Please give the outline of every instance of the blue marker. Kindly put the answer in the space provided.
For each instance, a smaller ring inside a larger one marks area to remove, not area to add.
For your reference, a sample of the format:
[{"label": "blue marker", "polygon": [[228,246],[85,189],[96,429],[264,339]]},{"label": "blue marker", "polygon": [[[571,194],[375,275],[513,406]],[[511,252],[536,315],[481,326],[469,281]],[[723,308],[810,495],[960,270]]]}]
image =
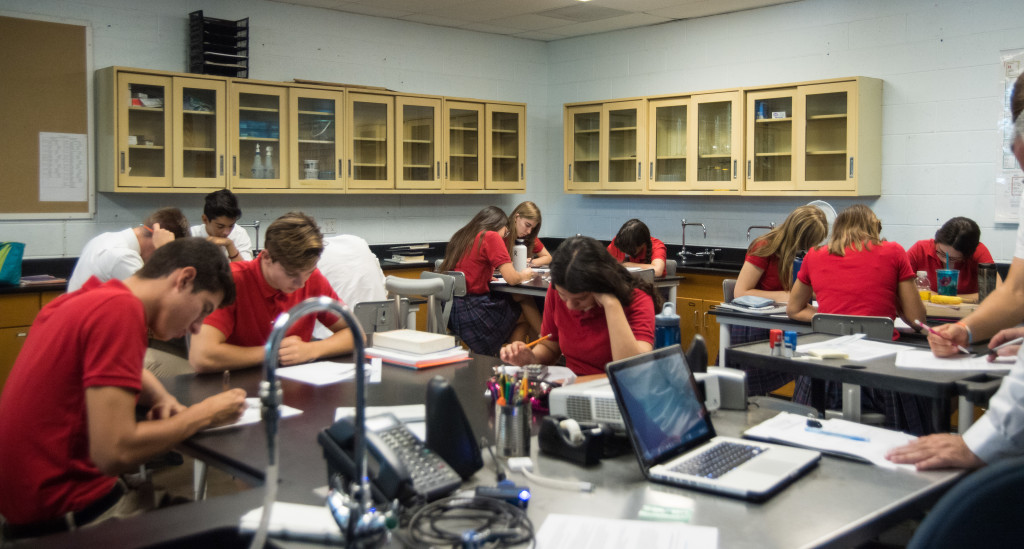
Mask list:
[{"label": "blue marker", "polygon": [[824,429],[807,426],[804,431],[808,432],[844,438],[855,441],[866,442],[870,442],[870,439],[864,437],[825,430]]}]

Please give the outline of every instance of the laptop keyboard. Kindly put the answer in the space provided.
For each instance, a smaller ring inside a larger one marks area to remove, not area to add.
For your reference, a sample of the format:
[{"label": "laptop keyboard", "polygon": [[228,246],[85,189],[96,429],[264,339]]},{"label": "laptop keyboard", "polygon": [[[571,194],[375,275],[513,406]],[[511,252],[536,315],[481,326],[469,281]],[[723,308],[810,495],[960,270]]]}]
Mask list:
[{"label": "laptop keyboard", "polygon": [[718,478],[738,466],[765,451],[762,447],[729,442],[722,442],[705,451],[686,460],[669,469],[677,473],[702,477],[712,479]]}]

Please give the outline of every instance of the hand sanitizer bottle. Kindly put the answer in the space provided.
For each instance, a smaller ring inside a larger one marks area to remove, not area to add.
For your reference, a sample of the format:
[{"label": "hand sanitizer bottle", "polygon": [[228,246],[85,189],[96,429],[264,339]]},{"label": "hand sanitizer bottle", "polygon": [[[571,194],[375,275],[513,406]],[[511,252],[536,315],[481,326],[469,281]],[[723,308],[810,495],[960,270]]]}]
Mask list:
[{"label": "hand sanitizer bottle", "polygon": [[254,157],[251,170],[251,177],[254,179],[260,179],[264,177],[264,170],[260,153],[260,147],[258,143],[256,145]]},{"label": "hand sanitizer bottle", "polygon": [[272,157],[272,146],[268,145],[266,147],[266,159],[264,165],[264,178],[271,179],[275,179],[275,174],[273,162]]}]

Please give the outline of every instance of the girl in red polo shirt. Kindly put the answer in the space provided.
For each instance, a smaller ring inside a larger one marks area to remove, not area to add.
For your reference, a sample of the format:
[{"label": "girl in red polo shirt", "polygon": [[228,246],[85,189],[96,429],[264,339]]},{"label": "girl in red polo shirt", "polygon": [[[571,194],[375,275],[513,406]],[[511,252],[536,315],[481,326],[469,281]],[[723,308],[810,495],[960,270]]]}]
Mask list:
[{"label": "girl in red polo shirt", "polygon": [[[816,206],[806,205],[795,209],[780,226],[754,240],[748,250],[734,289],[734,297],[750,295],[772,299],[780,303],[788,302],[794,276],[794,261],[797,254],[823,242],[828,234],[828,226],[824,212]],[[795,379],[794,375],[760,368],[743,368],[747,373],[748,395],[764,395],[779,388]],[[730,325],[730,343],[735,344],[767,339],[770,330],[746,326]]]},{"label": "girl in red polo shirt", "polygon": [[609,254],[599,242],[592,238],[579,236],[568,239],[555,251],[551,264],[551,283],[546,298],[541,332],[550,336],[531,349],[521,342],[514,342],[502,348],[500,357],[507,363],[516,365],[537,364],[552,364],[564,353],[567,366],[578,375],[601,374],[608,362],[630,357],[652,350],[654,341],[655,311],[661,300],[653,286],[632,275]]},{"label": "girl in red polo shirt", "polygon": [[[787,305],[787,313],[792,319],[810,322],[816,312],[846,315],[900,317],[911,327],[916,320],[925,321],[925,308],[914,285],[915,275],[905,251],[898,243],[885,241],[880,237],[881,223],[872,210],[865,205],[857,204],[845,210],[837,216],[828,245],[809,250],[803,261]],[[930,418],[930,402],[926,398],[885,390],[862,388],[862,408],[886,414],[886,426],[918,435],[934,431]],[[840,383],[826,382],[826,407],[834,409],[841,405]],[[810,404],[810,378],[799,377],[793,399],[804,404]],[[817,310],[810,303],[812,291],[818,302]]]},{"label": "girl in red polo shirt", "polygon": [[462,271],[466,277],[467,295],[454,298],[449,326],[473,352],[496,356],[502,344],[508,341],[521,317],[521,306],[507,294],[491,294],[488,287],[496,269],[508,284],[516,285],[532,279],[533,271],[529,268],[517,272],[513,267],[504,239],[507,232],[508,218],[500,208],[489,206],[482,210],[454,234],[447,246],[444,260],[439,271]]},{"label": "girl in red polo shirt", "polygon": [[530,201],[526,201],[519,204],[509,216],[508,228],[509,232],[506,238],[507,246],[510,254],[517,239],[523,240],[528,252],[528,266],[533,267],[547,266],[551,261],[551,255],[538,237],[542,221],[541,213],[536,204]]},{"label": "girl in red polo shirt", "polygon": [[628,267],[638,267],[644,269],[652,269],[656,278],[664,275],[667,256],[665,244],[660,240],[651,236],[649,228],[641,221],[637,219],[631,219],[624,223],[606,250],[618,261],[622,262]]}]

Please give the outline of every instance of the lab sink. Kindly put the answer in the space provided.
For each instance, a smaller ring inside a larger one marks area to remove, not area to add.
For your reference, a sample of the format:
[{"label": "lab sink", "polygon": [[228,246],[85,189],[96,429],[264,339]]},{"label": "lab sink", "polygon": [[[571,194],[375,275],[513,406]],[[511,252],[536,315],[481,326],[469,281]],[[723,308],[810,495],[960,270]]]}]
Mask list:
[{"label": "lab sink", "polygon": [[[205,548],[232,549],[236,548],[247,549],[252,541],[253,533],[245,532],[240,532],[237,526],[223,526],[206,531],[184,536],[180,538],[148,546],[145,549],[184,549]],[[268,548],[279,549],[281,546],[268,539],[264,547]]]}]

